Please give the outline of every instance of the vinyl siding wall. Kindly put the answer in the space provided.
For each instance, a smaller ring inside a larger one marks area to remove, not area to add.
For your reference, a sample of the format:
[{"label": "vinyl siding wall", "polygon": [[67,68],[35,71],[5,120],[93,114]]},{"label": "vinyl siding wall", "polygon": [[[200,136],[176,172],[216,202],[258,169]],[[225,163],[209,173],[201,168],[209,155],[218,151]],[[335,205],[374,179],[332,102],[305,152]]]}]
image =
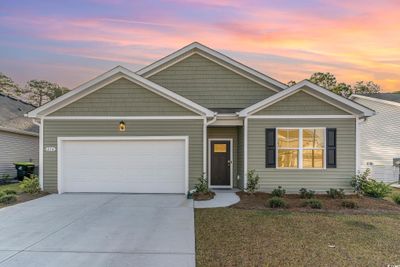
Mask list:
[{"label": "vinyl siding wall", "polygon": [[[57,147],[57,137],[64,137],[77,136],[81,137],[88,136],[189,136],[189,188],[192,188],[202,173],[203,155],[203,120],[164,120],[138,121],[126,120],[125,122],[127,127],[125,132],[118,132],[119,121],[107,120],[90,120],[86,121],[68,120],[44,120],[44,148],[50,146]],[[57,192],[57,151],[53,152],[43,151],[44,161],[44,190],[51,192]],[[95,162],[88,162],[88,164],[95,164]]]},{"label": "vinyl siding wall", "polygon": [[148,79],[207,108],[245,108],[272,95],[276,92],[261,85],[238,74],[198,54],[194,54],[171,66],[147,78]]},{"label": "vinyl siding wall", "polygon": [[[351,178],[355,173],[355,148],[356,144],[355,123],[355,119],[277,119],[248,119],[248,170],[255,169],[260,176],[260,190],[269,192],[280,185],[289,192],[297,193],[299,189],[303,187],[322,192],[330,188],[343,188],[349,191],[351,190],[350,183]],[[296,169],[290,170],[286,169],[265,168],[265,128],[276,128],[278,127],[318,127],[337,128],[337,168],[332,168],[324,170],[303,170]]]},{"label": "vinyl siding wall", "polygon": [[[355,101],[376,111],[376,115],[368,118],[364,121],[360,122],[359,126],[360,134],[360,166],[362,170],[370,167],[372,176],[376,179],[386,182],[391,182],[398,181],[398,169],[393,166],[393,158],[400,158],[400,107],[365,99],[356,98]],[[367,165],[368,162],[372,163],[374,165]]]},{"label": "vinyl siding wall", "polygon": [[16,171],[15,167],[13,163],[18,162],[25,161],[23,162],[32,161],[36,165],[38,165],[39,151],[39,137],[18,134],[4,131],[0,131],[0,176],[9,174],[12,178],[16,176]]}]

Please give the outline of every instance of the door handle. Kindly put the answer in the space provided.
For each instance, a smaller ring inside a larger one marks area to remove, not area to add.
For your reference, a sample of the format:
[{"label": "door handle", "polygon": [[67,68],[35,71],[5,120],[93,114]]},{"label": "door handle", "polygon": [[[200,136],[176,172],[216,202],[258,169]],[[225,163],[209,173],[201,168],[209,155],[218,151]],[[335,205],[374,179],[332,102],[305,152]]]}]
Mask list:
[{"label": "door handle", "polygon": [[228,160],[227,162],[229,167],[233,162],[232,160]]}]

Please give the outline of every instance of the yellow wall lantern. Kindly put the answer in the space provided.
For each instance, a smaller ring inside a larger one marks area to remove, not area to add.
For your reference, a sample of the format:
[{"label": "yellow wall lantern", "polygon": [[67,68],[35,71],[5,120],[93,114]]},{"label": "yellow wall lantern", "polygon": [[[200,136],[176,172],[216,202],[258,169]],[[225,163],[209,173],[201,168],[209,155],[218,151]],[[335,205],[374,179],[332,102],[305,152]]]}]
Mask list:
[{"label": "yellow wall lantern", "polygon": [[119,131],[124,132],[122,131],[126,131],[126,126],[124,121],[120,121],[119,126]]}]

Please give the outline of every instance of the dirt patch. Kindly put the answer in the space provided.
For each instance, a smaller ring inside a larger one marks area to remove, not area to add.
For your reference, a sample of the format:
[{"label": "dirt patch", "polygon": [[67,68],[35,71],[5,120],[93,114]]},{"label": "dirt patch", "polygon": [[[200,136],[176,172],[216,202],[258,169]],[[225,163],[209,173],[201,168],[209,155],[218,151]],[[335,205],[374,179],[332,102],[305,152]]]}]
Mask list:
[{"label": "dirt patch", "polygon": [[32,200],[48,195],[50,193],[44,192],[42,192],[37,194],[19,193],[17,195],[17,201],[9,204],[4,204],[0,203],[0,208],[6,207],[25,202]]},{"label": "dirt patch", "polygon": [[[312,209],[308,207],[304,207],[303,202],[307,199],[301,199],[299,195],[295,194],[288,194],[282,198],[287,202],[288,206],[287,210],[291,211],[316,212],[335,212],[349,214],[359,214],[382,213],[400,213],[400,206],[392,202],[382,199],[376,199],[362,196],[352,195],[348,195],[343,199],[333,199],[326,195],[317,195],[314,197],[322,203],[322,209]],[[237,192],[237,194],[240,198],[240,202],[230,207],[240,209],[272,210],[267,204],[269,199],[272,197],[271,194],[261,192],[257,192],[253,195],[243,192]],[[358,208],[352,209],[342,207],[342,200],[349,200],[355,202]]]}]

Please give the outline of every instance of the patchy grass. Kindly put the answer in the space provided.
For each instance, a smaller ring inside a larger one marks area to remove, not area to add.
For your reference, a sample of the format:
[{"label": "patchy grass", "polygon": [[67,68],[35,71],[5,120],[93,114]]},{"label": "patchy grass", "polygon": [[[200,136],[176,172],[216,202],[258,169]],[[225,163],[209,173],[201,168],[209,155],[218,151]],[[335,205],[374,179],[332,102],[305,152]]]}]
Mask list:
[{"label": "patchy grass", "polygon": [[396,188],[392,187],[392,191],[390,195],[384,198],[386,200],[390,201],[394,203],[394,201],[392,199],[392,195],[398,193],[400,193],[400,188]]},{"label": "patchy grass", "polygon": [[364,214],[360,215],[344,214],[282,211],[262,210],[252,210],[229,208],[220,208],[216,209],[195,209],[196,249],[196,258],[197,266],[386,266],[390,264],[400,264],[400,254],[398,249],[400,245],[400,214]]},{"label": "patchy grass", "polygon": [[19,187],[19,183],[14,183],[16,184],[0,185],[0,191],[9,190],[15,190],[17,193],[17,198],[16,202],[10,203],[11,204],[6,204],[0,203],[0,208],[13,205],[24,202],[32,200],[38,198],[42,197],[48,194],[49,193],[43,192],[42,192],[38,194],[32,194],[24,193]]}]

